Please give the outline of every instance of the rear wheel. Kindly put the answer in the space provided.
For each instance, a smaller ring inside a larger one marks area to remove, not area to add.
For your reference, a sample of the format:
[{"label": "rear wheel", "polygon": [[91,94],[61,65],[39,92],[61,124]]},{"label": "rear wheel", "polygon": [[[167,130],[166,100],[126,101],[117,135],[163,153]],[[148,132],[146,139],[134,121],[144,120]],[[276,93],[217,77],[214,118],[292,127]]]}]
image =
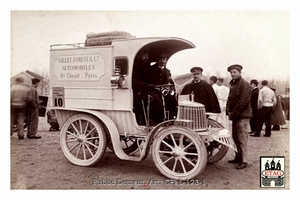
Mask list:
[{"label": "rear wheel", "polygon": [[[214,142],[210,142],[210,143],[207,147],[208,158],[207,162],[210,163],[214,163],[222,159],[227,153],[229,149],[229,147],[222,144],[216,141],[212,141]],[[208,128],[224,128],[221,124],[211,119],[208,119]]]},{"label": "rear wheel", "polygon": [[104,130],[102,126],[97,119],[89,115],[85,114],[75,114],[65,122],[61,130],[60,135],[60,142],[61,148],[66,158],[72,163],[76,165],[83,166],[91,166],[95,164],[103,157],[106,147],[106,136]]},{"label": "rear wheel", "polygon": [[170,126],[160,131],[156,136],[153,142],[152,151],[152,156],[155,164],[159,171],[165,176],[172,179],[181,180],[186,180],[191,179],[200,174],[204,169],[206,165],[207,159],[207,154],[205,146],[203,142],[199,136],[194,132],[186,127],[174,126]]}]

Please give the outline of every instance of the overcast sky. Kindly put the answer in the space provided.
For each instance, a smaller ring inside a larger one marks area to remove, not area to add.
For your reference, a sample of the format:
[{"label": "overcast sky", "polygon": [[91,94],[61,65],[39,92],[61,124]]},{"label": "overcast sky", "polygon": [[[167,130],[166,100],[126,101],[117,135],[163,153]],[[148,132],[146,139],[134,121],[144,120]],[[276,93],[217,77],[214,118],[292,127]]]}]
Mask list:
[{"label": "overcast sky", "polygon": [[84,43],[87,32],[126,31],[138,37],[151,37],[160,36],[181,37],[190,41],[196,45],[195,49],[178,52],[169,61],[167,67],[171,69],[173,75],[187,74],[192,66],[201,66],[204,70],[204,74],[208,73],[212,75],[218,71],[221,76],[228,76],[226,69],[229,65],[237,63],[244,66],[243,74],[248,77],[260,79],[278,78],[285,79],[289,77],[290,63],[289,59],[290,53],[290,15],[289,11],[278,11],[274,10],[266,11],[191,11],[182,10],[180,11],[11,11],[11,76],[15,75],[22,71],[28,70],[43,73],[49,69],[49,50],[51,44],[72,43]]}]

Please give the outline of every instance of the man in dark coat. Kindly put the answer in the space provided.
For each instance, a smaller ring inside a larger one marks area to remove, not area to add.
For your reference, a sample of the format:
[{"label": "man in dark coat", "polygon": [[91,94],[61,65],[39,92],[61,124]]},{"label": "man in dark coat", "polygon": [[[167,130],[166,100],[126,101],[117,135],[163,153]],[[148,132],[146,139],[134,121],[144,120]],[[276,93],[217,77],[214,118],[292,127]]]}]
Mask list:
[{"label": "man in dark coat", "polygon": [[[137,123],[141,125],[146,125],[146,121],[145,117],[147,108],[147,104],[150,103],[150,107],[151,111],[149,111],[149,117],[151,121],[151,125],[154,123],[160,123],[163,119],[163,105],[161,95],[154,89],[154,85],[150,84],[149,75],[150,64],[149,60],[149,56],[148,52],[144,51],[139,53],[134,63],[132,80],[132,84],[134,103],[134,107],[133,111],[135,112]],[[148,97],[151,98],[151,104],[149,100]]]},{"label": "man in dark coat", "polygon": [[[169,118],[175,118],[177,113],[177,107],[178,103],[174,95],[168,95],[163,98],[161,91],[156,88],[157,85],[161,85],[170,83],[175,89],[174,83],[171,77],[170,70],[165,67],[167,60],[167,54],[161,54],[155,64],[151,66],[148,61],[149,55],[144,53],[140,54],[135,62],[133,72],[132,85],[134,96],[134,111],[138,119],[139,116],[144,116],[142,101],[145,107],[149,104],[150,108],[149,114],[150,120],[150,125],[154,125],[159,123],[165,120],[164,105],[164,101],[167,112],[169,110]],[[142,121],[140,124],[146,123]]]},{"label": "man in dark coat", "polygon": [[274,91],[276,98],[276,105],[273,106],[273,109],[271,115],[271,125],[273,125],[272,130],[279,131],[281,125],[285,125],[286,124],[284,116],[282,107],[281,100],[280,96],[276,94],[276,89],[274,88],[270,88]]},{"label": "man in dark coat", "polygon": [[38,135],[37,134],[38,130],[39,116],[39,112],[40,106],[39,101],[39,97],[37,89],[40,80],[36,78],[33,78],[32,81],[31,91],[32,93],[32,105],[31,103],[28,109],[28,117],[29,115],[28,123],[28,127],[27,138],[32,139],[39,139],[42,137]]},{"label": "man in dark coat", "polygon": [[259,90],[258,85],[258,81],[255,79],[254,79],[250,81],[250,83],[252,88],[251,93],[251,103],[252,113],[253,115],[251,119],[250,118],[250,123],[251,133],[253,134],[255,133],[256,125],[258,118],[258,110],[257,106],[258,98],[258,94]]},{"label": "man in dark coat", "polygon": [[190,84],[185,85],[180,94],[182,95],[186,95],[193,94],[194,96],[194,101],[205,105],[205,108],[206,112],[217,113],[221,113],[220,106],[216,95],[211,85],[206,82],[207,81],[201,80],[203,69],[200,67],[192,67],[190,71],[193,75],[193,80]]},{"label": "man in dark coat", "polygon": [[[164,53],[161,53],[158,58],[157,62],[153,65],[149,67],[148,76],[149,76],[149,80],[148,85],[149,83],[150,87],[154,88],[159,85],[170,84],[174,92],[175,92],[175,89],[174,82],[172,79],[170,70],[166,68],[167,58],[168,60],[168,55]],[[164,106],[169,113],[169,118],[172,119],[176,118],[177,114],[177,109],[178,103],[176,99],[174,94],[168,94],[162,98],[164,98],[165,105],[163,105],[163,100],[161,105]],[[155,92],[158,95],[162,96],[161,92],[156,89],[155,89],[151,92]],[[156,114],[159,119],[161,115],[161,114],[157,112]]]},{"label": "man in dark coat", "polygon": [[227,162],[231,163],[238,163],[237,169],[244,169],[247,165],[247,158],[248,128],[250,120],[252,116],[251,103],[251,85],[247,82],[241,77],[241,71],[243,67],[240,65],[235,64],[230,66],[226,69],[230,72],[232,79],[230,82],[231,88],[230,86],[230,91],[226,107],[226,112],[232,122],[232,136],[237,148],[237,151],[234,159]]}]

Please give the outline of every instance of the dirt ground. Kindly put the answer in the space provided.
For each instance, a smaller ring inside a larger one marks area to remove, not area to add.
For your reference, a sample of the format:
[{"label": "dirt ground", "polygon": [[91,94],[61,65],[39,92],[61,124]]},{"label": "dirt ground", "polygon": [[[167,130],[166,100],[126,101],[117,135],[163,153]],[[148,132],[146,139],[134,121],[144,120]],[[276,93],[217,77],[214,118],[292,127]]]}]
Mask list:
[{"label": "dirt ground", "polygon": [[[120,160],[113,152],[108,149],[102,159],[94,167],[81,167],[73,165],[64,157],[59,144],[59,132],[48,132],[49,126],[46,122],[46,118],[40,117],[39,134],[43,138],[38,140],[31,140],[26,138],[23,140],[18,140],[16,132],[11,138],[10,145],[11,153],[10,187],[12,190],[19,189],[36,190],[45,189],[55,190],[70,189],[107,189],[111,190],[122,189],[144,190],[151,189],[184,190],[188,189],[197,190],[210,190],[214,189],[227,190],[235,189],[242,190],[267,190],[260,187],[260,156],[285,156],[285,188],[274,188],[277,190],[290,190],[290,137],[289,129],[284,129],[272,132],[272,137],[249,137],[249,160],[248,167],[242,170],[235,170],[235,164],[230,164],[226,161],[233,158],[234,153],[233,150],[229,150],[226,156],[220,161],[213,164],[207,164],[206,168],[200,175],[190,182],[173,182],[163,176],[155,166],[150,154],[146,160],[140,162]],[[136,180],[135,184],[123,184],[127,180]]]}]

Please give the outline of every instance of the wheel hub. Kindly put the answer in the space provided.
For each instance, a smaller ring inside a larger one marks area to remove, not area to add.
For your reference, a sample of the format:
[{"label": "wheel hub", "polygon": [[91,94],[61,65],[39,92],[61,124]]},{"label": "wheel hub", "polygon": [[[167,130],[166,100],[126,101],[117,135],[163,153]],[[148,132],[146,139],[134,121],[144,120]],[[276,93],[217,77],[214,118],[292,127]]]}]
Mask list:
[{"label": "wheel hub", "polygon": [[77,142],[81,143],[85,142],[85,136],[83,135],[79,135],[77,139]]},{"label": "wheel hub", "polygon": [[179,148],[175,148],[172,154],[173,157],[181,157],[185,154],[184,153],[183,149]]}]

